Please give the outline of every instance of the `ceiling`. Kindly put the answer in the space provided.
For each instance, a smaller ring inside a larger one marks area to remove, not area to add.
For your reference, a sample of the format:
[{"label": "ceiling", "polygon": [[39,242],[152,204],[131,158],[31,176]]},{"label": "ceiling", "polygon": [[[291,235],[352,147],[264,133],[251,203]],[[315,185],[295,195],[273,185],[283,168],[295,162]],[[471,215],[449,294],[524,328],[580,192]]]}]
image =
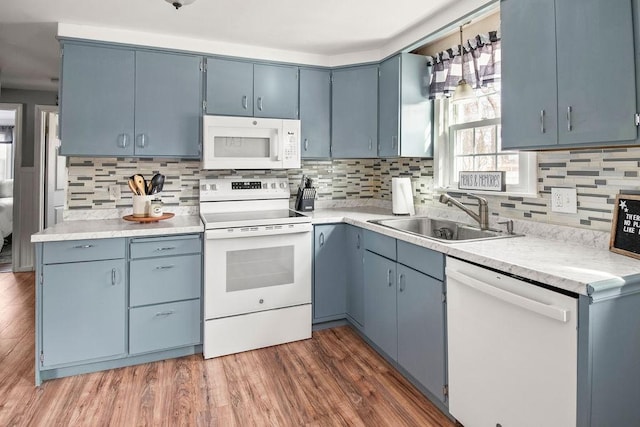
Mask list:
[{"label": "ceiling", "polygon": [[[199,0],[178,10],[163,0],[17,0],[4,3],[0,8],[0,88],[11,88],[56,90],[59,71],[59,47],[56,36],[59,23],[150,33],[163,37],[177,37],[209,41],[315,55],[319,57],[337,57],[365,51],[373,51],[397,43],[406,43],[395,49],[400,50],[409,44],[402,39],[410,35],[413,42],[429,33],[424,31],[417,37],[410,34],[435,17],[442,16],[451,22],[451,13],[458,13],[457,18],[461,16],[460,7],[464,3],[463,11],[469,12],[487,2],[479,0],[401,0],[391,1],[349,0]],[[430,32],[439,28],[433,24]]]}]

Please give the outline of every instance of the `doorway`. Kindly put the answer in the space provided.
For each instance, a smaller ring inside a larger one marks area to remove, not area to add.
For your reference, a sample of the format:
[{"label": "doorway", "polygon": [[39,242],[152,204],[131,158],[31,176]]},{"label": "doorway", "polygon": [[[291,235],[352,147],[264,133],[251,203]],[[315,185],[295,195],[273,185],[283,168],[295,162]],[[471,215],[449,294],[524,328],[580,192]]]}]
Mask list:
[{"label": "doorway", "polygon": [[67,173],[66,157],[59,155],[61,142],[59,138],[58,106],[36,105],[36,147],[37,152],[42,153],[35,165],[40,174],[39,216],[38,231],[63,221],[63,213],[65,204],[68,172]]},{"label": "doorway", "polygon": [[1,103],[0,108],[0,272],[13,272],[16,264],[15,254],[19,252],[19,239],[14,238],[19,227],[14,219],[18,221],[16,216],[19,192],[15,190],[19,184],[16,172],[16,166],[20,156],[22,125],[22,104],[7,104]]}]

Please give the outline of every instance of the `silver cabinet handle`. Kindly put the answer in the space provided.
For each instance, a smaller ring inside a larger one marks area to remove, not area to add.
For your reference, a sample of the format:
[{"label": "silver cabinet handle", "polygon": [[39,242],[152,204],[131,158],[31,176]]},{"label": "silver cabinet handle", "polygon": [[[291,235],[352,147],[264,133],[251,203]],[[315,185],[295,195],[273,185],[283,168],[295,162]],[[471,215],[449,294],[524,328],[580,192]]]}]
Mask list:
[{"label": "silver cabinet handle", "polygon": [[167,265],[163,266],[158,266],[154,269],[159,270],[166,270],[170,269],[175,268],[175,265]]},{"label": "silver cabinet handle", "polygon": [[397,144],[398,137],[396,136],[392,136],[391,141],[391,148],[394,149],[396,148]]},{"label": "silver cabinet handle", "polygon": [[368,143],[368,149],[371,150],[372,150],[372,140],[373,139],[369,138]]},{"label": "silver cabinet handle", "polygon": [[325,241],[324,234],[325,233],[320,233],[319,239],[319,243],[321,247],[323,246]]},{"label": "silver cabinet handle", "polygon": [[391,269],[388,269],[387,273],[388,277],[388,285],[390,288],[393,284],[392,277],[392,273]]},{"label": "silver cabinet handle", "polygon": [[242,108],[246,110],[248,107],[248,99],[246,95],[245,95],[243,96],[242,97]]},{"label": "silver cabinet handle", "polygon": [[356,244],[357,249],[360,249],[361,245],[361,239],[360,234],[357,234],[357,246]]},{"label": "silver cabinet handle", "polygon": [[146,134],[142,133],[138,135],[137,140],[137,145],[141,148],[145,148],[146,144],[146,138],[147,140]]},{"label": "silver cabinet handle", "polygon": [[257,102],[258,110],[262,111],[263,107],[263,104],[262,97],[258,97],[257,100]]},{"label": "silver cabinet handle", "polygon": [[573,107],[569,106],[567,108],[567,131],[571,132],[572,130],[572,108]]},{"label": "silver cabinet handle", "polygon": [[403,292],[406,286],[406,282],[404,273],[401,273],[399,276],[399,292]]},{"label": "silver cabinet handle", "polygon": [[175,310],[167,310],[169,311],[164,311],[156,313],[155,316],[156,317],[164,317],[169,316],[175,313]]},{"label": "silver cabinet handle", "polygon": [[304,150],[307,151],[308,149],[309,143],[307,138],[305,138],[304,141]]},{"label": "silver cabinet handle", "polygon": [[543,109],[541,110],[540,111],[540,130],[542,134],[546,133],[545,124],[545,110]]},{"label": "silver cabinet handle", "polygon": [[175,247],[158,247],[160,248],[156,248],[155,251],[163,251],[174,250],[177,248]]},{"label": "silver cabinet handle", "polygon": [[120,148],[126,148],[128,144],[128,135],[124,133],[118,136],[118,144]]},{"label": "silver cabinet handle", "polygon": [[112,268],[111,275],[111,280],[112,286],[115,286],[117,284],[116,269],[114,268]]},{"label": "silver cabinet handle", "polygon": [[95,246],[91,244],[87,244],[85,245],[80,245],[72,247],[75,249],[86,249],[94,247]]}]

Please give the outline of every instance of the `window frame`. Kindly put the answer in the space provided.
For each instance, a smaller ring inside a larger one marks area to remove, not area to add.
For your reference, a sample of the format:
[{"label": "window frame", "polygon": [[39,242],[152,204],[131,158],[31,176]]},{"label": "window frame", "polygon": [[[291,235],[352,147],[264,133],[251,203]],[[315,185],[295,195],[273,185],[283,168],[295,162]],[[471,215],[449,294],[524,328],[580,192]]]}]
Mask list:
[{"label": "window frame", "polygon": [[[434,166],[435,188],[444,191],[457,191],[462,192],[467,191],[459,189],[457,179],[453,176],[455,169],[455,130],[470,129],[486,126],[501,125],[501,117],[457,124],[449,124],[452,113],[452,101],[448,98],[442,98],[434,101],[434,127],[436,143],[434,149]],[[533,197],[537,197],[537,169],[536,152],[512,151],[519,155],[519,169],[520,183],[516,185],[507,185],[505,192],[473,190],[474,194]],[[501,153],[500,149],[495,153]]]}]

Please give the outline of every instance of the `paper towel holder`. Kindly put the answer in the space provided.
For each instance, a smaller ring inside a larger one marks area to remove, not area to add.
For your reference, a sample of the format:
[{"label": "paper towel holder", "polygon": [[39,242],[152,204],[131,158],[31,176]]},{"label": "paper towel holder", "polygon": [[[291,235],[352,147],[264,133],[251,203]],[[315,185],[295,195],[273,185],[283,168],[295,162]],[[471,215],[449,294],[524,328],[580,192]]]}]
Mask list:
[{"label": "paper towel holder", "polygon": [[392,201],[392,213],[395,215],[415,215],[415,211],[412,188],[410,178],[406,177],[394,177],[392,180],[392,187],[391,191]]}]

